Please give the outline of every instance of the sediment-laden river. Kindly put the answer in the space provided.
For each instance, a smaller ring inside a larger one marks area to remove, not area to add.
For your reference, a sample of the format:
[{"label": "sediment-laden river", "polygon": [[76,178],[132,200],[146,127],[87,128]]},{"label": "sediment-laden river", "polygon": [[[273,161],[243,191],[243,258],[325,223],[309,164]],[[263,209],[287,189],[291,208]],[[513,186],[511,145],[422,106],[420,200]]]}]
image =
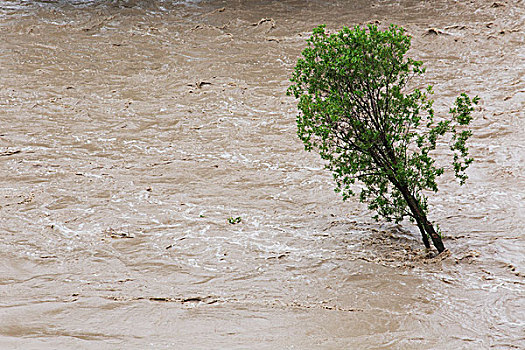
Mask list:
[{"label": "sediment-laden river", "polygon": [[[11,1],[0,1],[0,349],[500,349],[525,348],[525,4],[521,1],[148,1]],[[317,155],[305,152],[295,133],[296,102],[285,94],[291,72],[313,26],[323,23],[331,30],[367,23],[402,25],[412,37],[411,56],[426,62],[426,82],[434,85],[437,113],[445,114],[456,95],[463,91],[482,100],[475,114],[471,152],[475,159],[468,183],[461,188],[449,175],[441,178],[440,191],[430,200],[430,217],[441,225],[449,252],[434,258],[425,255],[416,226],[373,222],[370,212],[356,201],[343,202],[333,191],[333,180]]]}]

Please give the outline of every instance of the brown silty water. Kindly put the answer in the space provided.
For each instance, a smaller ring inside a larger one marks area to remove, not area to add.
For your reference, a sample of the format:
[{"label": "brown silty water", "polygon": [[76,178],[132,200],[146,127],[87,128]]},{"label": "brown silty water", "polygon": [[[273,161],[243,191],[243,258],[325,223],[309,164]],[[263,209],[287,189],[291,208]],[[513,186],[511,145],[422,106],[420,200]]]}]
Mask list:
[{"label": "brown silty water", "polygon": [[[440,349],[525,348],[525,230],[524,112],[525,96],[524,3],[520,1],[354,1],[205,1],[201,2],[135,1],[0,1],[0,349]],[[316,154],[305,152],[295,133],[296,102],[285,94],[291,72],[313,26],[324,23],[332,30],[370,22],[403,25],[412,37],[411,55],[427,63],[426,83],[434,84],[437,112],[443,114],[461,91],[482,97],[475,115],[471,154],[477,159],[469,171],[470,181],[462,188],[448,175],[441,179],[440,190],[430,201],[430,215],[441,227],[450,253],[426,258],[417,228],[407,222],[399,226],[370,220],[371,213],[354,199],[344,203],[333,191],[332,177]],[[241,217],[241,223],[229,224],[229,218]]]}]

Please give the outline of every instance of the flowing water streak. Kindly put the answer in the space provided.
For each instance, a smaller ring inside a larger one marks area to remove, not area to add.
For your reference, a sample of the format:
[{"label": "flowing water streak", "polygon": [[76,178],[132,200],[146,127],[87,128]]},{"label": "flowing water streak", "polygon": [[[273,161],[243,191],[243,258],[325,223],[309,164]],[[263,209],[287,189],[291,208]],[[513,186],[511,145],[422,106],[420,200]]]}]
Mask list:
[{"label": "flowing water streak", "polygon": [[[312,349],[355,348],[525,348],[524,291],[525,203],[524,99],[524,8],[519,2],[375,1],[269,1],[0,1],[0,294],[0,348],[89,348],[289,348]],[[425,259],[417,232],[409,223],[399,226],[371,222],[366,208],[354,202],[342,203],[318,157],[305,152],[295,136],[295,102],[284,95],[291,71],[312,27],[323,22],[331,29],[372,22],[402,24],[414,39],[411,54],[427,62],[427,81],[435,86],[438,112],[442,114],[461,90],[483,99],[475,121],[472,152],[476,160],[467,186],[459,188],[450,178],[443,178],[440,192],[431,202],[433,218],[441,224],[451,256]],[[229,224],[229,218],[241,217],[241,223]]]}]

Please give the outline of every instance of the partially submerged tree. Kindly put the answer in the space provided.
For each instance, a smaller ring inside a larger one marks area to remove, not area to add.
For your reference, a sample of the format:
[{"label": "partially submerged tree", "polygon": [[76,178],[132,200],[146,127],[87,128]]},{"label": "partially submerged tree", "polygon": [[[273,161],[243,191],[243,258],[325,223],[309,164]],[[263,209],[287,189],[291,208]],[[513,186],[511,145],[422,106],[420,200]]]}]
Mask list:
[{"label": "partially submerged tree", "polygon": [[410,38],[401,27],[391,25],[387,30],[381,31],[374,24],[364,28],[356,27],[352,29],[345,27],[338,33],[328,34],[322,24],[315,29],[295,68],[288,93],[299,99],[297,121],[299,138],[304,142],[306,150],[317,149],[322,158],[326,160],[336,182],[336,191],[341,192],[345,201],[354,194],[352,185],[358,180],[364,185],[360,192],[360,201],[369,203],[369,208],[389,221],[401,222],[406,216],[416,222],[426,247],[430,248],[429,238],[440,253],[445,249],[439,229],[428,220],[427,190],[438,192],[436,178],[444,173],[444,168],[437,165],[431,153],[435,150],[440,137],[449,142],[455,175],[462,185],[467,178],[465,171],[471,162],[466,144],[471,132],[467,127],[472,119],[471,114],[479,97],[471,99],[464,93],[460,95],[446,117],[438,118],[434,115],[431,85],[424,90],[412,89],[408,86],[409,78],[424,74],[423,63],[404,56],[410,47]]}]

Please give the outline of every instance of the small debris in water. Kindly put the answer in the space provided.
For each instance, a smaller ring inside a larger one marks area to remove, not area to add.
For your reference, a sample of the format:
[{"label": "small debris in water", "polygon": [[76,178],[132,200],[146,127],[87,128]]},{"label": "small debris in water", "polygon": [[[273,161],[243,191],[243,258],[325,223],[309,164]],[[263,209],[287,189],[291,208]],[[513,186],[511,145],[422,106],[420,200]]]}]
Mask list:
[{"label": "small debris in water", "polygon": [[270,26],[266,31],[267,34],[269,32],[276,27],[275,22],[276,21],[272,18],[262,18],[259,22],[251,24],[253,25],[251,26],[257,27],[268,22],[269,24],[270,22]]},{"label": "small debris in water", "polygon": [[279,254],[281,255],[267,257],[266,260],[277,259],[279,260],[286,257],[289,253],[290,252],[285,252],[287,253]]},{"label": "small debris in water", "polygon": [[242,219],[241,217],[229,217],[228,220],[229,223],[232,224],[236,224],[241,223]]},{"label": "small debris in water", "polygon": [[198,303],[213,304],[218,302],[219,300],[210,296],[205,297],[201,297],[197,296],[195,297],[182,298],[164,297],[153,297],[147,298],[151,301],[162,302],[180,302],[181,304],[192,303]]},{"label": "small debris in water", "polygon": [[129,232],[119,231],[110,227],[102,232],[107,235],[108,235],[112,238],[135,238],[135,235]]},{"label": "small debris in water", "polygon": [[211,82],[203,81],[199,81],[195,83],[195,86],[200,89],[201,88],[203,87],[201,86],[208,85],[212,85],[212,83]]},{"label": "small debris in water", "polygon": [[423,35],[450,35],[450,34],[442,30],[435,28],[429,28],[425,31],[427,32]]},{"label": "small debris in water", "polygon": [[7,150],[3,152],[0,152],[0,156],[10,156],[16,154],[21,153],[21,150]]}]

